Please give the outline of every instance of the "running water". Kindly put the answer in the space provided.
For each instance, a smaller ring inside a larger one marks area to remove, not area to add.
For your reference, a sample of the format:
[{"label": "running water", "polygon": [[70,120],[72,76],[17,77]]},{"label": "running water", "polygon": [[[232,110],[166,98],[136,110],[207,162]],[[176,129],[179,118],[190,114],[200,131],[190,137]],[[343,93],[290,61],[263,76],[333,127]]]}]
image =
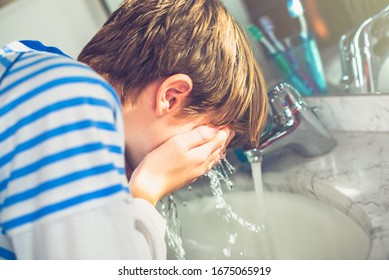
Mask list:
[{"label": "running water", "polygon": [[210,180],[210,185],[212,192],[215,197],[216,203],[216,207],[220,212],[225,220],[228,222],[234,220],[242,226],[250,231],[257,232],[261,231],[263,229],[263,225],[258,225],[248,222],[241,217],[233,211],[230,205],[224,200],[223,196],[222,185],[222,181],[231,191],[233,188],[233,183],[228,176],[226,169],[227,168],[230,173],[234,173],[234,169],[226,159],[223,159],[216,167],[210,170],[205,174]]},{"label": "running water", "polygon": [[255,160],[250,162],[253,176],[255,191],[257,198],[258,205],[259,209],[259,221],[263,228],[266,229],[263,233],[264,242],[262,243],[264,251],[267,251],[267,255],[269,259],[274,259],[274,255],[271,236],[269,229],[265,226],[268,225],[267,219],[266,206],[264,196],[264,191],[262,177],[262,160]]},{"label": "running water", "polygon": [[[236,169],[224,158],[214,167],[204,175],[210,179],[210,186],[216,202],[216,209],[226,222],[230,223],[231,221],[235,221],[241,226],[252,232],[256,233],[264,229],[264,226],[261,219],[260,226],[247,221],[234,212],[231,207],[224,199],[223,195],[222,184],[226,186],[228,190],[233,190],[234,186],[233,183],[229,177]],[[167,223],[167,241],[168,245],[175,254],[175,257],[179,260],[185,260],[185,251],[182,245],[181,230],[181,226],[178,215],[177,206],[172,193],[161,200],[161,212]],[[226,257],[230,257],[232,247],[235,243],[238,234],[235,232],[226,232],[227,236],[227,242],[229,246],[223,249],[223,253]],[[189,186],[187,190],[191,191],[191,186]],[[184,204],[189,203],[185,201]]]},{"label": "running water", "polygon": [[264,197],[263,183],[262,180],[261,161],[254,161],[256,162],[251,162],[252,176],[253,176],[255,191],[257,198],[259,209],[260,223],[263,225],[267,224],[266,223],[266,213]]},{"label": "running water", "polygon": [[[234,212],[229,204],[225,200],[223,196],[222,183],[226,185],[229,190],[233,190],[233,183],[230,179],[226,170],[227,169],[231,175],[236,169],[224,158],[216,167],[210,170],[205,174],[210,180],[210,185],[211,189],[216,201],[216,208],[226,222],[230,223],[232,220],[235,221],[244,228],[252,232],[258,232],[262,230],[264,226],[254,224],[247,221]],[[236,241],[238,233],[234,232],[226,232],[228,241],[228,247],[223,248],[223,255],[227,257],[231,257],[232,248]]]},{"label": "running water", "polygon": [[178,215],[177,206],[174,200],[173,194],[170,194],[161,200],[161,212],[162,216],[165,220],[167,225],[166,234],[168,246],[172,249],[175,255],[178,260],[185,260],[185,251],[182,244],[181,231],[181,224]]}]

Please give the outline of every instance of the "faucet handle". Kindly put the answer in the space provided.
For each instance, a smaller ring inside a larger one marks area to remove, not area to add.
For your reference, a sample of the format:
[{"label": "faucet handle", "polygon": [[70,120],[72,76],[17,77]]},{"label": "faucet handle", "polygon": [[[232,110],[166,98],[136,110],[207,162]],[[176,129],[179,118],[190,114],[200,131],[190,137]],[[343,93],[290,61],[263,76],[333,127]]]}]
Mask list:
[{"label": "faucet handle", "polygon": [[[290,146],[299,154],[305,156],[315,156],[320,155],[332,149],[336,143],[329,132],[321,122],[318,117],[308,105],[303,98],[293,87],[286,83],[282,83],[269,92],[269,106],[271,109],[269,120],[273,122],[271,128],[264,132],[261,138],[258,149],[264,155],[280,149],[286,146]],[[252,160],[260,160],[251,154],[245,154]]]},{"label": "faucet handle", "polygon": [[273,122],[277,127],[281,129],[293,125],[295,121],[296,110],[300,110],[302,108],[308,106],[297,91],[287,83],[281,83],[273,88],[269,93],[269,100],[271,111],[272,118]]},{"label": "faucet handle", "polygon": [[304,108],[308,108],[308,105],[305,100],[302,96],[295,88],[290,85],[286,83],[284,83],[283,87],[286,92],[288,97],[293,105],[293,108],[297,110],[300,110]]}]

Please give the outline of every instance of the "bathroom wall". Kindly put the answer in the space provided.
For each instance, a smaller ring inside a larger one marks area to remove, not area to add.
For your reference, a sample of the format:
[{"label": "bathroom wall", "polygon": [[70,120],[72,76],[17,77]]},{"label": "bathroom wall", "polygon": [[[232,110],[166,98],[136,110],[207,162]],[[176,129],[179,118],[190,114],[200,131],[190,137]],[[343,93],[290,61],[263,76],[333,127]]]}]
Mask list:
[{"label": "bathroom wall", "polygon": [[104,0],[105,4],[107,7],[110,13],[112,13],[120,4],[123,0]]},{"label": "bathroom wall", "polygon": [[30,0],[17,0],[3,6],[0,10],[0,44],[1,46],[12,41],[24,39],[30,39],[39,40],[48,45],[53,45],[58,47],[71,56],[76,57],[82,48],[97,31],[105,21],[107,16],[103,6],[99,0]]}]

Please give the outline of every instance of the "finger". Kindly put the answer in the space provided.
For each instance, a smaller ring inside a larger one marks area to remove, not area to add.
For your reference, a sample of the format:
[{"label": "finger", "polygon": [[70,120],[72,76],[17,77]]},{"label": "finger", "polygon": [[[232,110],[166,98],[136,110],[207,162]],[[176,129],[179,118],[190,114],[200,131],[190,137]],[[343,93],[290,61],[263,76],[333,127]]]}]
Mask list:
[{"label": "finger", "polygon": [[226,142],[226,146],[227,148],[233,138],[235,137],[235,132],[231,130],[229,130],[230,134],[229,133],[229,137]]},{"label": "finger", "polygon": [[181,143],[183,143],[187,146],[188,150],[202,145],[210,141],[216,137],[219,131],[219,128],[212,126],[199,126],[186,133],[180,134],[175,136],[177,141]]},{"label": "finger", "polygon": [[227,142],[230,137],[229,134],[228,129],[221,129],[215,138],[203,145],[192,149],[189,153],[192,153],[193,156],[197,156],[199,159],[199,164],[192,170],[194,175],[195,180],[199,177],[203,175],[220,162],[224,155]]},{"label": "finger", "polygon": [[226,130],[229,134],[229,136],[224,147],[224,150],[222,152],[222,159],[225,156],[226,152],[226,150],[232,140],[235,136],[236,133],[228,126],[227,126],[220,128]]},{"label": "finger", "polygon": [[192,170],[194,179],[191,180],[187,183],[191,183],[193,182],[199,177],[203,175],[207,172],[213,167],[218,164],[218,163],[221,159],[220,153],[222,149],[220,147],[210,155],[209,155],[207,159],[197,166],[195,166]]},{"label": "finger", "polygon": [[229,134],[227,130],[223,129],[218,132],[218,134],[213,139],[202,145],[198,146],[194,148],[189,151],[189,154],[195,157],[199,158],[200,164],[204,162],[208,161],[209,157],[217,150],[220,155],[223,153]]},{"label": "finger", "polygon": [[222,157],[223,149],[220,147],[211,154],[208,159],[204,164],[205,169],[204,172],[204,173],[208,171],[212,168],[219,163]]}]

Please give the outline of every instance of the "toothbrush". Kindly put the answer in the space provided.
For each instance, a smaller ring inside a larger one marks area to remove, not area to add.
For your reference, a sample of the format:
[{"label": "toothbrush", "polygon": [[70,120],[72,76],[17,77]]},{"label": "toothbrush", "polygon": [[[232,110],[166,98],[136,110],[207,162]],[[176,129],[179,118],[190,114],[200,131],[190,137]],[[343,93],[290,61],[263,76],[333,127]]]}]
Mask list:
[{"label": "toothbrush", "polygon": [[290,38],[286,38],[285,41],[286,49],[287,47],[286,54],[288,59],[293,66],[300,78],[306,83],[308,87],[312,89],[312,93],[315,92],[319,92],[318,88],[301,66],[292,49],[293,47]]},{"label": "toothbrush", "polygon": [[286,49],[284,46],[278,39],[274,33],[275,27],[271,19],[267,16],[263,16],[259,18],[259,21],[265,32],[269,37],[272,41],[278,50],[286,54],[286,56],[289,61],[295,70],[296,70],[298,78],[300,78],[310,89],[311,90],[306,89],[307,94],[308,93],[312,93],[316,90],[317,92],[317,88],[314,84],[310,79],[307,74],[306,75],[295,57],[291,48],[287,46]]},{"label": "toothbrush", "polygon": [[290,82],[301,94],[310,95],[313,93],[311,88],[307,87],[296,75],[292,70],[283,52],[277,51],[277,49],[271,44],[258,27],[254,25],[250,25],[248,28],[249,33],[256,41],[261,43],[265,46],[282,75],[284,79]]},{"label": "toothbrush", "polygon": [[256,25],[249,25],[248,30],[251,36],[258,42],[262,43],[266,48],[271,55],[273,55],[277,53],[277,51],[276,49],[263,34]]},{"label": "toothbrush", "polygon": [[287,7],[289,14],[292,18],[296,18],[299,20],[300,26],[300,35],[303,40],[307,40],[309,37],[309,33],[306,20],[304,16],[304,11],[301,3],[300,0],[287,0]]},{"label": "toothbrush", "polygon": [[285,47],[282,44],[277,38],[274,32],[274,26],[272,22],[268,16],[263,16],[259,18],[259,22],[261,25],[265,33],[266,34],[267,34],[272,41],[275,46],[279,51],[283,52],[285,51]]},{"label": "toothbrush", "polygon": [[320,56],[317,45],[315,41],[310,35],[308,29],[306,20],[304,16],[304,10],[300,0],[286,0],[286,4],[289,15],[293,18],[298,18],[300,25],[300,36],[304,49],[307,64],[312,76],[314,82],[321,93],[327,93],[327,87],[324,75],[324,71]]}]

